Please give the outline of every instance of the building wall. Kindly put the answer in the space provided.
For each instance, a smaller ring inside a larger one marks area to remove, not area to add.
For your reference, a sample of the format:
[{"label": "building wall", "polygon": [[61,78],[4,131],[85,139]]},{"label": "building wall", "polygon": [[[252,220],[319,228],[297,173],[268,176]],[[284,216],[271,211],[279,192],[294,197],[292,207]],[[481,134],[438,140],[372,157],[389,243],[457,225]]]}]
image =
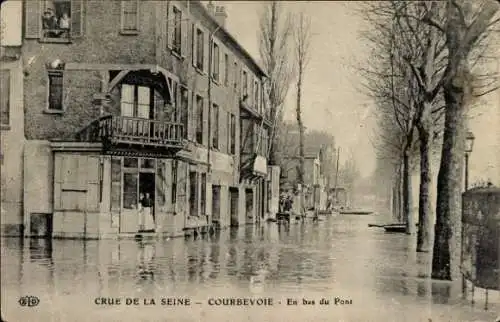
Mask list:
[{"label": "building wall", "polygon": [[23,102],[23,69],[22,60],[12,60],[4,61],[0,61],[0,66],[2,70],[8,70],[9,76],[9,125],[2,125],[1,132],[1,209],[1,225],[0,234],[5,235],[18,235],[22,234],[23,214],[23,161],[24,137]]},{"label": "building wall", "polygon": [[48,141],[27,140],[25,144],[24,159],[24,222],[27,236],[31,233],[30,220],[32,214],[51,214],[53,211],[53,168],[54,168],[52,152]]},{"label": "building wall", "polygon": [[[240,101],[243,91],[242,82],[243,69],[248,76],[249,105],[258,110],[262,109],[262,96],[260,72],[238,47],[231,42],[197,2],[191,2],[189,12],[184,1],[139,1],[137,32],[124,34],[121,30],[121,1],[72,0],[81,5],[82,34],[72,38],[70,43],[45,43],[33,29],[42,13],[38,1],[25,1],[25,37],[22,52],[23,60],[26,64],[24,81],[25,125],[24,133],[27,139],[33,141],[24,158],[41,158],[41,165],[50,165],[44,140],[72,140],[77,132],[101,115],[102,107],[94,98],[105,89],[109,76],[108,70],[120,70],[132,65],[146,64],[150,66],[158,65],[178,76],[181,83],[185,83],[189,91],[189,141],[190,157],[195,164],[189,166],[199,172],[207,172],[207,161],[210,165],[212,172],[207,178],[206,197],[206,213],[211,221],[212,199],[212,184],[221,186],[221,213],[229,208],[229,186],[239,186],[240,140]],[[35,184],[25,182],[27,203],[25,215],[37,212],[51,212],[51,177],[50,170],[39,171],[40,165],[30,160],[29,166],[25,166],[27,179],[34,180]],[[47,65],[57,60],[64,64],[64,88],[63,99],[64,111],[56,113],[48,110],[48,82]],[[204,31],[205,57],[203,71],[194,67],[192,35],[194,25]],[[182,11],[182,53],[178,55],[172,52],[171,41],[173,27],[172,4]],[[194,142],[195,125],[194,102],[197,94],[204,98],[203,126],[204,138],[202,145]],[[209,65],[214,66],[214,62],[209,62],[209,41],[212,34],[219,47],[220,78],[209,82]],[[195,226],[205,224],[206,219],[178,216],[167,228],[176,233],[186,226]],[[115,87],[111,94],[111,102],[104,107],[105,112],[114,113],[119,110],[119,88]],[[229,119],[234,114],[236,135],[231,136]],[[213,119],[212,112],[213,103],[219,107],[218,122]],[[213,147],[209,135],[218,132],[218,145]],[[37,205],[35,194],[41,190],[43,202]],[[259,96],[255,99],[253,89],[256,80]],[[230,140],[235,140],[234,155],[230,150]],[[230,225],[230,217],[224,219],[224,226]],[[244,198],[240,198],[239,203],[244,202]]]}]

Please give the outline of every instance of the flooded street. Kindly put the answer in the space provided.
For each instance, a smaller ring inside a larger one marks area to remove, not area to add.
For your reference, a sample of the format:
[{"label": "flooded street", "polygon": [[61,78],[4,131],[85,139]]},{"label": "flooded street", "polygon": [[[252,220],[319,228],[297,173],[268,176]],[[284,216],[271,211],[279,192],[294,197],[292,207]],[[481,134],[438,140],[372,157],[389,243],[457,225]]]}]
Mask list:
[{"label": "flooded street", "polygon": [[[461,299],[461,288],[457,283],[437,282],[432,283],[428,280],[430,260],[429,254],[416,254],[413,239],[401,234],[387,234],[380,230],[366,227],[377,220],[371,216],[340,216],[313,223],[293,224],[288,228],[271,223],[260,226],[248,226],[197,239],[143,240],[106,240],[92,241],[70,240],[33,240],[2,239],[2,318],[8,322],[19,321],[271,321],[279,320],[298,321],[425,321],[493,321],[500,311],[498,292],[490,292],[488,312],[484,310],[484,290],[476,290],[475,306]],[[261,305],[268,299],[268,305],[236,306],[236,300],[229,306],[220,303],[232,303],[227,298],[260,300]],[[37,296],[41,302],[35,307],[21,307],[18,302],[19,298],[26,295]],[[138,298],[138,305],[126,305],[126,298]]]}]

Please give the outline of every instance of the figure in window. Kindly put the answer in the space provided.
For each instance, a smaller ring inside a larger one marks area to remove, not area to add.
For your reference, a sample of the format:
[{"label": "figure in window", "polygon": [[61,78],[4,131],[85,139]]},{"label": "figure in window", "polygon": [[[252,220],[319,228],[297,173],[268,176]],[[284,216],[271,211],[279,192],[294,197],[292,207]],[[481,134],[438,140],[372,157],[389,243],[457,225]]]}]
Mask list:
[{"label": "figure in window", "polygon": [[44,11],[44,13],[42,17],[42,24],[44,31],[44,37],[49,38],[53,38],[58,37],[58,22],[53,10],[53,9],[49,8]]},{"label": "figure in window", "polygon": [[59,19],[59,28],[60,28],[62,32],[61,36],[64,37],[69,37],[69,32],[71,24],[71,18],[70,18],[68,13],[66,12],[65,11]]}]

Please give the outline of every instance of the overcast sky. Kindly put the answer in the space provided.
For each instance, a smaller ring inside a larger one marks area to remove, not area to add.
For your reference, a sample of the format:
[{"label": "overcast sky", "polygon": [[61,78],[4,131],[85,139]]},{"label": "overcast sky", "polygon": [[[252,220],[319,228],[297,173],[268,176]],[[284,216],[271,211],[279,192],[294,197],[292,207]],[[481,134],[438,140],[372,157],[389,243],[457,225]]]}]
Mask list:
[{"label": "overcast sky", "polygon": [[[373,135],[374,121],[371,110],[372,102],[359,92],[361,80],[354,66],[360,64],[368,64],[367,49],[357,35],[363,28],[363,21],[352,12],[357,3],[337,2],[305,2],[286,2],[285,6],[295,12],[302,10],[311,17],[312,25],[311,59],[306,72],[303,95],[304,115],[305,127],[326,130],[336,137],[337,143],[342,149],[341,160],[350,153],[354,156],[363,175],[370,175],[374,167],[374,152],[371,142]],[[488,96],[488,100],[470,122],[470,126],[476,137],[474,151],[470,159],[471,171],[471,182],[481,179],[491,179],[500,185],[500,90]],[[259,56],[257,37],[258,23],[258,13],[262,4],[258,2],[232,1],[215,1],[214,4],[225,5],[228,15],[227,28],[257,60]],[[288,119],[295,119],[294,102],[295,91],[291,89],[286,110]]]}]

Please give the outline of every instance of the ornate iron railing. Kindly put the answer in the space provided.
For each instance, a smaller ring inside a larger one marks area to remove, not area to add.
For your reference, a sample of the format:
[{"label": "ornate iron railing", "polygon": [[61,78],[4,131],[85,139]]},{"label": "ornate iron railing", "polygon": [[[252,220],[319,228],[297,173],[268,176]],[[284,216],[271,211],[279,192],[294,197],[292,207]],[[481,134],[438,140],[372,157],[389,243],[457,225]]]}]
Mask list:
[{"label": "ornate iron railing", "polygon": [[80,141],[93,142],[104,142],[114,144],[134,144],[154,146],[173,147],[182,147],[184,137],[183,124],[174,122],[170,122],[140,118],[121,116],[114,116],[110,115],[98,119],[92,122],[77,135]]}]

